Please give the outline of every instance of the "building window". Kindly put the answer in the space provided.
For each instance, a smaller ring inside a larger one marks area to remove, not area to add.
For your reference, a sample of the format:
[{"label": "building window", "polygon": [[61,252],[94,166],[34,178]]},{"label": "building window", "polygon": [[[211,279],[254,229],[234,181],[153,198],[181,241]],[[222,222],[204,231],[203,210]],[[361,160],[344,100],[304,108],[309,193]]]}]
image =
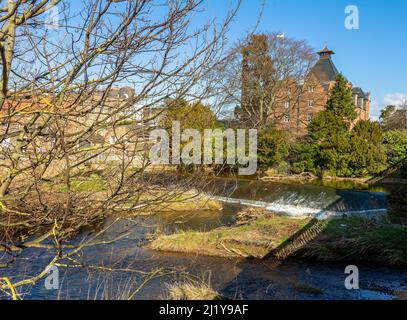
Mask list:
[{"label": "building window", "polygon": [[109,140],[109,144],[113,145],[114,144],[118,141],[117,140],[116,136],[110,136]]},{"label": "building window", "polygon": [[289,123],[290,121],[290,116],[291,115],[285,114],[283,118],[283,120],[285,123]]},{"label": "building window", "polygon": [[291,102],[287,101],[284,103],[284,107],[287,109],[291,108],[290,107],[290,103]]},{"label": "building window", "polygon": [[362,109],[363,104],[363,100],[365,99],[361,98],[358,98],[358,108],[361,109]]},{"label": "building window", "polygon": [[313,115],[312,114],[308,114],[306,118],[306,120],[308,123],[312,121],[313,117]]},{"label": "building window", "polygon": [[308,100],[308,106],[310,107],[314,107],[315,103],[316,102],[312,99]]},{"label": "building window", "polygon": [[315,87],[313,86],[309,86],[308,89],[309,94],[310,93],[314,93],[315,91]]}]

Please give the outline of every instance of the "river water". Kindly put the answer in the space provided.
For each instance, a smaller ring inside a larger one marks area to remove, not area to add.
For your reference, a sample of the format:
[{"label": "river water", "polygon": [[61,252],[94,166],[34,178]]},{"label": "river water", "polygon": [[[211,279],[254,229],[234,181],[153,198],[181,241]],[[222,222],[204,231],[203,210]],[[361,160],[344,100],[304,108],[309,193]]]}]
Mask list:
[{"label": "river water", "polygon": [[[395,291],[407,290],[407,271],[402,269],[372,267],[359,265],[360,275],[360,290],[347,290],[344,284],[346,276],[344,272],[346,264],[327,265],[289,259],[277,264],[269,260],[239,259],[228,259],[169,253],[156,252],[143,248],[149,234],[157,232],[169,233],[179,230],[208,230],[221,226],[233,224],[235,213],[242,208],[241,200],[248,201],[248,205],[263,206],[275,211],[294,216],[305,215],[314,215],[321,218],[325,215],[359,214],[370,215],[383,214],[387,209],[387,189],[379,187],[369,189],[363,186],[347,185],[324,186],[319,184],[309,185],[275,183],[246,180],[219,179],[209,188],[225,201],[224,211],[207,211],[157,215],[153,217],[139,217],[105,221],[110,227],[99,240],[107,241],[122,236],[120,240],[110,243],[85,248],[81,256],[74,258],[85,267],[77,268],[59,267],[59,290],[47,290],[43,279],[35,285],[24,290],[22,299],[125,299],[136,292],[133,299],[160,299],[166,297],[167,286],[175,281],[200,280],[207,282],[225,298],[234,299],[393,299]],[[9,276],[14,281],[36,274],[51,260],[53,251],[28,249],[7,269],[0,269],[0,276]],[[92,235],[94,231],[87,231],[78,236],[74,241],[78,243],[83,239]],[[162,270],[146,282],[147,276],[159,269]],[[100,270],[104,267],[114,267],[115,271]]]},{"label": "river water", "polygon": [[226,179],[222,181],[219,179],[214,182],[214,190],[218,195],[221,191],[225,196],[217,196],[213,197],[226,203],[233,203],[266,208],[270,211],[295,217],[310,216],[322,219],[333,216],[354,215],[365,216],[382,215],[387,213],[387,194],[389,190],[382,186],[369,187],[361,184],[359,185],[346,181],[342,181],[325,185],[319,182],[312,184],[298,184],[293,183],[289,184],[265,182],[254,180],[245,180],[233,181]]}]

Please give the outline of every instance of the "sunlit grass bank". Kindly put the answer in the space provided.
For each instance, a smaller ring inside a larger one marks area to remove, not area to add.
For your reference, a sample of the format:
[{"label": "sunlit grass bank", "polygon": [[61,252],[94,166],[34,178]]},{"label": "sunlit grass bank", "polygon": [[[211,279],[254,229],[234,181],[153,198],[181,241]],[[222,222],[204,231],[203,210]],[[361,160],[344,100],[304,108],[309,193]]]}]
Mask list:
[{"label": "sunlit grass bank", "polygon": [[[309,219],[300,220],[272,214],[268,214],[246,225],[219,228],[208,232],[198,232],[194,231],[180,232],[172,235],[160,236],[148,245],[152,250],[167,251],[225,257],[247,257],[262,258],[275,255],[280,258],[296,257],[324,262],[336,262],[343,261],[366,262],[380,265],[397,266],[407,266],[407,226],[394,224],[385,219],[375,220],[359,217],[347,217],[319,222]],[[280,255],[281,252],[288,253]]]},{"label": "sunlit grass bank", "polygon": [[167,293],[165,298],[169,300],[217,300],[221,298],[219,294],[214,290],[206,283],[202,282],[194,282],[190,281],[188,282],[171,284],[167,286]]},{"label": "sunlit grass bank", "polygon": [[329,262],[338,261],[346,261],[365,262],[382,265],[395,266],[407,266],[407,227],[402,225],[394,224],[386,219],[374,220],[358,217],[344,218],[325,222],[325,227],[322,233],[298,251],[297,256],[316,260]]},{"label": "sunlit grass bank", "polygon": [[219,228],[208,232],[203,232],[189,231],[167,236],[161,236],[151,243],[150,247],[156,250],[189,253],[194,253],[204,255],[227,257],[249,257],[262,258],[268,254],[270,250],[277,247],[283,243],[291,236],[308,223],[311,219],[294,220],[287,217],[275,215],[262,217],[249,224],[239,226]]},{"label": "sunlit grass bank", "polygon": [[[78,192],[94,192],[103,191],[105,188],[105,182],[101,176],[97,174],[91,174],[88,178],[84,179],[73,179],[71,182],[71,191]],[[57,190],[63,193],[68,192],[68,189],[66,185],[62,185],[64,186],[58,186]]]},{"label": "sunlit grass bank", "polygon": [[[127,202],[123,204],[123,209],[130,209],[136,202],[146,203],[150,204],[146,212],[143,208],[138,208],[138,213],[142,214],[145,213],[150,214],[156,212],[176,212],[183,211],[206,210],[221,210],[223,207],[222,203],[207,196],[193,189],[187,190],[170,190],[168,191],[156,189],[154,190],[149,190],[133,200],[130,198]],[[59,193],[66,193],[69,191],[79,193],[93,194],[95,198],[103,198],[105,193],[108,192],[108,184],[101,175],[92,172],[88,177],[71,179],[70,190],[66,185],[61,183],[57,184],[49,184],[48,188]]]}]

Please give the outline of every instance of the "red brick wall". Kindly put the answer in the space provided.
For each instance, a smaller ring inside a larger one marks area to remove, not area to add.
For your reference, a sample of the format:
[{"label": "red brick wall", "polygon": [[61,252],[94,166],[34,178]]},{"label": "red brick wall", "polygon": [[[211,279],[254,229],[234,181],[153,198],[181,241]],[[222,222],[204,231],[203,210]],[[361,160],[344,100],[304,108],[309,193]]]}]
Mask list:
[{"label": "red brick wall", "polygon": [[[307,134],[307,127],[311,119],[315,118],[325,107],[330,90],[334,84],[332,82],[330,85],[324,86],[312,75],[305,84],[300,88],[292,84],[289,89],[291,94],[288,94],[287,90],[278,95],[278,97],[274,113],[271,120],[275,123],[278,129],[287,131],[292,139],[299,138]],[[370,99],[366,99],[366,110],[355,107],[358,115],[358,117],[355,123],[360,120],[368,120],[370,112]],[[290,102],[288,109],[285,104],[286,100]],[[309,102],[309,100],[313,101],[312,107]],[[308,89],[312,86],[312,90]]]}]

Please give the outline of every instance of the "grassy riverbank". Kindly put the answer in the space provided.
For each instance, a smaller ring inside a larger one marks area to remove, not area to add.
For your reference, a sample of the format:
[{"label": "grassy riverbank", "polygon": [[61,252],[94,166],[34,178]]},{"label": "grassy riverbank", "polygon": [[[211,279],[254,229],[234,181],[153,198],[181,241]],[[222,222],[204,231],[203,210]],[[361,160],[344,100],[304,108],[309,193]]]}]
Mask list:
[{"label": "grassy riverbank", "polygon": [[225,257],[249,257],[262,258],[266,256],[272,248],[276,248],[286,241],[287,239],[309,223],[310,219],[298,220],[293,220],[283,216],[272,215],[261,217],[250,223],[245,225],[218,228],[208,232],[188,231],[166,236],[160,236],[148,246],[155,250],[164,251],[168,251]]},{"label": "grassy riverbank", "polygon": [[[138,208],[138,214],[149,214],[157,212],[175,212],[184,211],[207,210],[220,210],[224,207],[219,201],[212,199],[192,188],[188,190],[165,190],[157,188],[153,188],[145,192],[141,192],[134,200],[130,199],[123,205],[123,209],[131,208],[134,203],[141,203],[150,204],[143,208]],[[77,179],[72,179],[70,187],[70,192],[87,194],[90,199],[99,200],[107,197],[108,185],[101,175],[94,173],[85,178]],[[65,194],[69,191],[66,185],[60,183],[55,185],[49,184],[49,189],[60,194]]]},{"label": "grassy riverbank", "polygon": [[374,220],[358,217],[345,218],[324,222],[325,226],[321,234],[297,252],[296,256],[308,259],[325,262],[345,261],[360,262],[366,262],[374,264],[392,266],[407,266],[407,227],[392,223],[386,219]]},{"label": "grassy riverbank", "polygon": [[407,227],[390,223],[386,220],[370,220],[358,217],[352,217],[323,221],[317,221],[309,219],[298,220],[272,214],[267,214],[247,224],[220,228],[207,232],[188,231],[166,236],[160,236],[148,246],[152,249],[157,250],[225,257],[227,258],[244,257],[264,258],[268,256],[273,256],[281,259],[289,257],[296,257],[323,262],[337,262],[342,261],[365,262],[390,266],[407,266]]}]

